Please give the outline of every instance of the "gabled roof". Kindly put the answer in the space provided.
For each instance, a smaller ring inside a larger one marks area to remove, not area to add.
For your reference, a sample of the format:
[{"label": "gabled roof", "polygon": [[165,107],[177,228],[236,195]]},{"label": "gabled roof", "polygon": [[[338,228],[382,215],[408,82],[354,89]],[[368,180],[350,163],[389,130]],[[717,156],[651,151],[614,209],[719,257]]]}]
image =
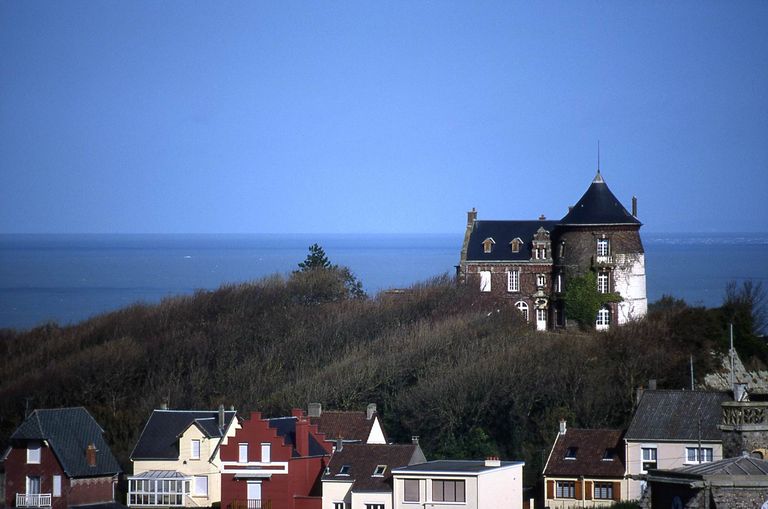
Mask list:
[{"label": "gabled roof", "polygon": [[[558,434],[543,473],[547,476],[581,476],[622,478],[625,472],[623,453],[624,449],[621,442],[622,434],[621,430],[603,429],[567,429],[566,434]],[[570,448],[573,459],[565,459]]]},{"label": "gabled roof", "polygon": [[641,225],[640,221],[629,213],[610,190],[599,172],[583,196],[559,223],[563,225],[582,225],[631,224]]},{"label": "gabled roof", "polygon": [[728,393],[709,391],[655,390],[646,390],[643,394],[625,436],[625,440],[640,441],[695,441],[699,439],[699,421],[700,423],[701,439],[707,441],[722,441],[721,433],[717,427],[721,417],[721,404],[731,399]]},{"label": "gabled roof", "polygon": [[[123,472],[103,437],[104,431],[84,407],[74,408],[46,409],[34,410],[10,437],[11,441],[43,440],[47,441],[66,474],[71,478],[111,475]],[[92,442],[96,448],[96,467],[89,466],[86,459],[86,449]]]},{"label": "gabled roof", "polygon": [[131,455],[132,460],[175,460],[179,458],[179,437],[189,426],[196,425],[207,438],[216,438],[221,439],[236,415],[236,411],[225,411],[225,426],[223,431],[218,428],[218,411],[158,410],[153,410]]},{"label": "gabled roof", "polygon": [[372,428],[379,413],[374,412],[371,419],[367,419],[366,411],[323,411],[320,416],[309,417],[310,423],[317,426],[319,432],[325,433],[327,441],[334,441],[340,438],[345,442],[350,441],[365,443],[368,439]]},{"label": "gabled roof", "polygon": [[[353,483],[352,492],[392,492],[392,470],[398,468],[425,461],[425,458],[418,444],[347,444],[339,451],[334,452],[328,465],[327,472],[322,477],[322,481],[329,482],[340,481]],[[373,475],[378,465],[387,466],[382,475],[378,476]],[[344,465],[349,466],[347,475],[338,475]]]},{"label": "gabled roof", "polygon": [[[296,448],[296,424],[297,418],[292,416],[287,417],[280,417],[267,419],[269,426],[274,429],[279,437],[283,438],[283,443],[293,448],[292,457],[301,457]],[[313,434],[309,434],[308,445],[309,456],[327,455],[327,452],[317,440]]]},{"label": "gabled roof", "polygon": [[[537,231],[542,227],[551,233],[557,223],[556,221],[542,220],[476,220],[473,224],[473,228],[468,242],[466,259],[472,261],[529,261],[532,256],[530,243]],[[483,241],[488,238],[493,238],[496,242],[491,253],[485,253],[483,247]],[[522,242],[518,252],[513,252],[510,243],[516,238],[520,238]]]}]

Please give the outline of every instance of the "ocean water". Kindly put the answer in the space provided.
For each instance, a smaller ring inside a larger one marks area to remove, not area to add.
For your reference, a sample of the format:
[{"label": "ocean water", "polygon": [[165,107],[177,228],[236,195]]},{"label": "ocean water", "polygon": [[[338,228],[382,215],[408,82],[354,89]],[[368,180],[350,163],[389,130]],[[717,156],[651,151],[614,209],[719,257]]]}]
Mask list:
[{"label": "ocean water", "polygon": [[[390,288],[404,287],[440,274],[455,272],[464,233],[447,235],[428,234],[408,235],[0,235],[0,327],[27,328],[49,321],[68,324],[139,301],[153,303],[169,296],[191,293],[197,289],[214,289],[222,284],[249,281],[276,273],[289,274],[306,257],[308,245],[316,242],[322,245],[333,263],[349,266],[362,282],[369,295]],[[768,234],[643,234],[646,257],[647,288],[650,302],[667,293],[697,305],[716,306],[721,303],[727,281],[751,279],[768,285]]]}]

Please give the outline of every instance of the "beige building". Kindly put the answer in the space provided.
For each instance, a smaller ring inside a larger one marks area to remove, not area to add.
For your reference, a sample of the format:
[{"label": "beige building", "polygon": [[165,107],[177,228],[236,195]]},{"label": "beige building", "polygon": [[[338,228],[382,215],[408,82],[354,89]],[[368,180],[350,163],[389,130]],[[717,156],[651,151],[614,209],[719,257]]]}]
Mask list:
[{"label": "beige building", "polygon": [[393,509],[419,509],[425,507],[433,509],[523,509],[522,479],[524,462],[501,461],[497,458],[489,458],[484,461],[438,460],[395,469],[393,473]]}]

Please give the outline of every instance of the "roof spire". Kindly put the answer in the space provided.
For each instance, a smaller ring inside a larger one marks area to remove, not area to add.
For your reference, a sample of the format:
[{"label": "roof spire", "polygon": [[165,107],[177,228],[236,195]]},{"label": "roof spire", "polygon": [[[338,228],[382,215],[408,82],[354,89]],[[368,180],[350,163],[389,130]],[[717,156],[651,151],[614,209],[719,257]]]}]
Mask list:
[{"label": "roof spire", "polygon": [[598,139],[597,161],[597,173],[594,179],[593,178],[593,183],[604,183],[604,181],[601,175],[600,168],[600,142]]}]

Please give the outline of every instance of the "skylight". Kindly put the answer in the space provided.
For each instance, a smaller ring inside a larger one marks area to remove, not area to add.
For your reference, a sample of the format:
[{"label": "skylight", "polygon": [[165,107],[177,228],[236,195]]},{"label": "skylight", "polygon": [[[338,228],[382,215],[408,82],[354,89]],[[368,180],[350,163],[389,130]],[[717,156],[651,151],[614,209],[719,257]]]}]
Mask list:
[{"label": "skylight", "polygon": [[383,476],[386,470],[386,465],[377,465],[377,466],[374,471],[373,476],[375,476],[379,477]]},{"label": "skylight", "polygon": [[576,447],[568,447],[566,451],[565,458],[566,459],[571,460],[575,460],[578,448]]},{"label": "skylight", "polygon": [[350,465],[342,465],[342,467],[341,467],[338,475],[349,475],[350,467]]}]

